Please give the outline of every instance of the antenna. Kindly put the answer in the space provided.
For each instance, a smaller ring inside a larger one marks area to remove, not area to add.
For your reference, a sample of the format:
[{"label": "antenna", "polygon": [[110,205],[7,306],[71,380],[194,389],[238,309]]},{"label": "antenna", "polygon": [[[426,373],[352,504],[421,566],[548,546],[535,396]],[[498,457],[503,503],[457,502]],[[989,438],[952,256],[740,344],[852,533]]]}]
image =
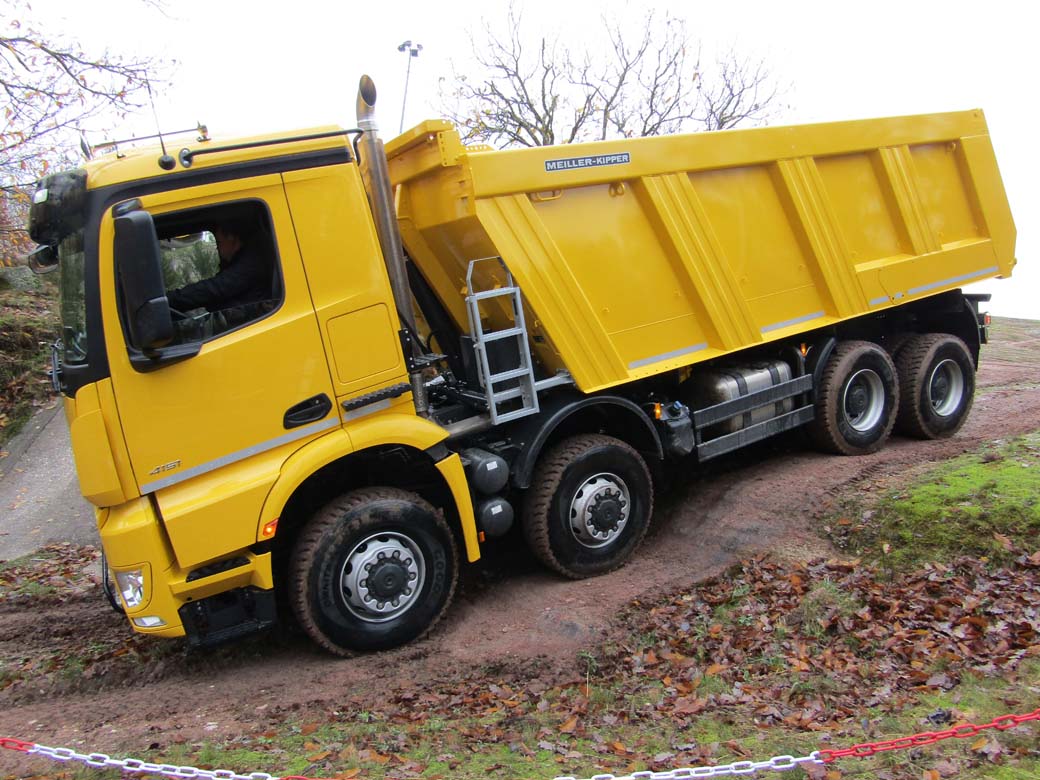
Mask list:
[{"label": "antenna", "polygon": [[90,160],[93,159],[93,150],[88,142],[84,131],[80,130],[79,134],[80,148],[86,160]]},{"label": "antenna", "polygon": [[175,167],[176,163],[175,159],[167,153],[158,117],[151,86],[150,80],[146,80],[146,86],[157,130],[157,135],[160,141],[162,154],[158,161],[159,167],[164,170],[171,170]]}]

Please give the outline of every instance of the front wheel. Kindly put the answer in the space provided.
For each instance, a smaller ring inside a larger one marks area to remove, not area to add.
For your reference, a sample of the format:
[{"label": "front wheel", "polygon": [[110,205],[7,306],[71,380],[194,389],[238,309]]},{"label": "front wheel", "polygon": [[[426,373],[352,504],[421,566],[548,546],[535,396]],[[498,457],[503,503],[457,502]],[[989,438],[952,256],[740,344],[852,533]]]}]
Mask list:
[{"label": "front wheel", "polygon": [[972,406],[975,387],[975,365],[967,347],[962,340],[952,335],[935,333],[917,336],[904,347],[896,361],[902,399],[896,425],[902,433],[919,438],[934,439],[953,435],[964,423]]},{"label": "front wheel", "polygon": [[445,612],[454,593],[459,568],[455,542],[445,522],[428,503],[413,493],[391,488],[369,488],[348,493],[323,508],[302,531],[293,551],[289,574],[290,598],[293,612],[308,635],[320,646],[337,655],[386,649],[404,644],[427,633]]},{"label": "front wheel", "polygon": [[535,471],[532,487],[524,504],[523,529],[529,547],[546,566],[570,578],[577,579],[605,573],[621,566],[632,554],[646,534],[653,506],[652,480],[644,460],[632,447],[617,439],[599,434],[585,434],[565,440],[542,457]]},{"label": "front wheel", "polygon": [[863,341],[846,341],[839,344],[829,358],[815,396],[815,418],[809,426],[810,435],[821,449],[839,454],[856,455],[871,453],[880,449],[889,436],[895,421],[898,406],[899,392],[894,364],[888,353],[876,344]]}]

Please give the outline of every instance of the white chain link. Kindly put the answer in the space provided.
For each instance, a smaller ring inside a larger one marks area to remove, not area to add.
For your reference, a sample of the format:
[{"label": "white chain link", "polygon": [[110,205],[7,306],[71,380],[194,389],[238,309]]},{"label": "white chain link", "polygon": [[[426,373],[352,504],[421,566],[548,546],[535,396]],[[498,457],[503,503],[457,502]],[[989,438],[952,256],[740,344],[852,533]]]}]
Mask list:
[{"label": "white chain link", "polygon": [[187,766],[178,766],[166,764],[154,764],[131,758],[123,759],[113,758],[101,753],[81,754],[67,748],[57,748],[40,745],[35,745],[27,753],[45,756],[58,761],[66,762],[73,761],[97,768],[117,768],[126,773],[155,774],[173,778],[211,780],[279,780],[268,773],[255,772],[248,774],[239,774],[229,770],[208,770]]},{"label": "white chain link", "polygon": [[[116,768],[126,773],[163,775],[167,777],[188,780],[280,780],[267,773],[258,772],[239,774],[229,770],[206,770],[193,767],[151,763],[131,758],[122,759],[112,758],[102,753],[82,754],[68,748],[56,748],[36,744],[26,753],[44,756],[62,762],[75,761],[94,768]],[[594,775],[587,780],[687,780],[693,778],[711,778],[735,775],[750,775],[762,771],[786,771],[807,763],[824,764],[817,750],[806,756],[797,758],[789,755],[777,756],[765,761],[740,761],[724,765],[680,768],[661,772],[641,771],[626,775],[600,774]],[[561,776],[554,780],[578,780],[570,776]]]},{"label": "white chain link", "polygon": [[[762,771],[786,771],[807,763],[824,764],[817,750],[807,756],[796,758],[789,755],[777,756],[765,761],[740,761],[725,765],[692,767],[682,768],[660,772],[642,771],[626,775],[600,774],[594,775],[587,780],[685,780],[689,778],[710,778],[734,775],[749,775]],[[574,777],[558,777],[554,780],[578,780]]]}]

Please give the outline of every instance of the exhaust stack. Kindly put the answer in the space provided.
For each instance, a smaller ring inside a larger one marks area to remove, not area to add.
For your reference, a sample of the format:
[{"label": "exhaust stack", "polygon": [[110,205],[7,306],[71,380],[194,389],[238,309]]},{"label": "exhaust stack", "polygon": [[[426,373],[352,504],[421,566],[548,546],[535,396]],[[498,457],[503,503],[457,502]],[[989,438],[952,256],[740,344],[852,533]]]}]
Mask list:
[{"label": "exhaust stack", "polygon": [[417,331],[412,304],[412,296],[395,211],[386,155],[375,118],[376,87],[373,81],[367,74],[360,79],[356,107],[358,126],[363,132],[359,141],[360,161],[363,181],[367,191],[378,237],[387,269],[396,308],[403,327],[401,338],[402,348],[408,369],[416,413],[424,418],[429,416],[428,397],[422,371],[425,363],[416,356]]},{"label": "exhaust stack", "polygon": [[[375,118],[376,88],[374,82],[367,74],[360,79],[356,106],[358,126],[364,131],[359,142],[362,176],[369,198],[377,233],[387,268],[395,303],[399,316],[407,330],[414,335],[416,331],[410,286],[408,281],[402,244],[398,228],[384,145],[378,134],[378,128]],[[406,359],[413,357],[406,348]]]}]

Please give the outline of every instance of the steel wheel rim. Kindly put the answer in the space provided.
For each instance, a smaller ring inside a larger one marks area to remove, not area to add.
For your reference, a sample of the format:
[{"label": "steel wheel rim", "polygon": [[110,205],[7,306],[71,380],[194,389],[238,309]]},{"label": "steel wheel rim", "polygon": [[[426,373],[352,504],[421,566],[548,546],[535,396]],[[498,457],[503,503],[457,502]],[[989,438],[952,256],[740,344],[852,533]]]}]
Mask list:
[{"label": "steel wheel rim", "polygon": [[853,430],[862,433],[872,430],[880,421],[884,413],[885,401],[884,383],[878,373],[872,369],[861,369],[852,375],[846,384],[842,398],[842,413],[846,422]]},{"label": "steel wheel rim", "polygon": [[592,549],[602,548],[616,541],[624,531],[630,517],[631,509],[630,492],[624,480],[615,474],[601,472],[586,479],[576,491],[571,499],[568,510],[568,522],[573,536],[579,544]]},{"label": "steel wheel rim", "polygon": [[348,610],[357,618],[372,623],[383,623],[394,619],[408,610],[415,604],[424,585],[426,570],[424,557],[415,542],[404,534],[384,532],[371,535],[355,545],[345,559],[339,579],[342,598]]},{"label": "steel wheel rim", "polygon": [[936,414],[943,417],[949,416],[957,411],[961,404],[965,390],[964,374],[959,364],[951,359],[945,359],[934,368],[929,377],[927,384],[927,400]]}]

